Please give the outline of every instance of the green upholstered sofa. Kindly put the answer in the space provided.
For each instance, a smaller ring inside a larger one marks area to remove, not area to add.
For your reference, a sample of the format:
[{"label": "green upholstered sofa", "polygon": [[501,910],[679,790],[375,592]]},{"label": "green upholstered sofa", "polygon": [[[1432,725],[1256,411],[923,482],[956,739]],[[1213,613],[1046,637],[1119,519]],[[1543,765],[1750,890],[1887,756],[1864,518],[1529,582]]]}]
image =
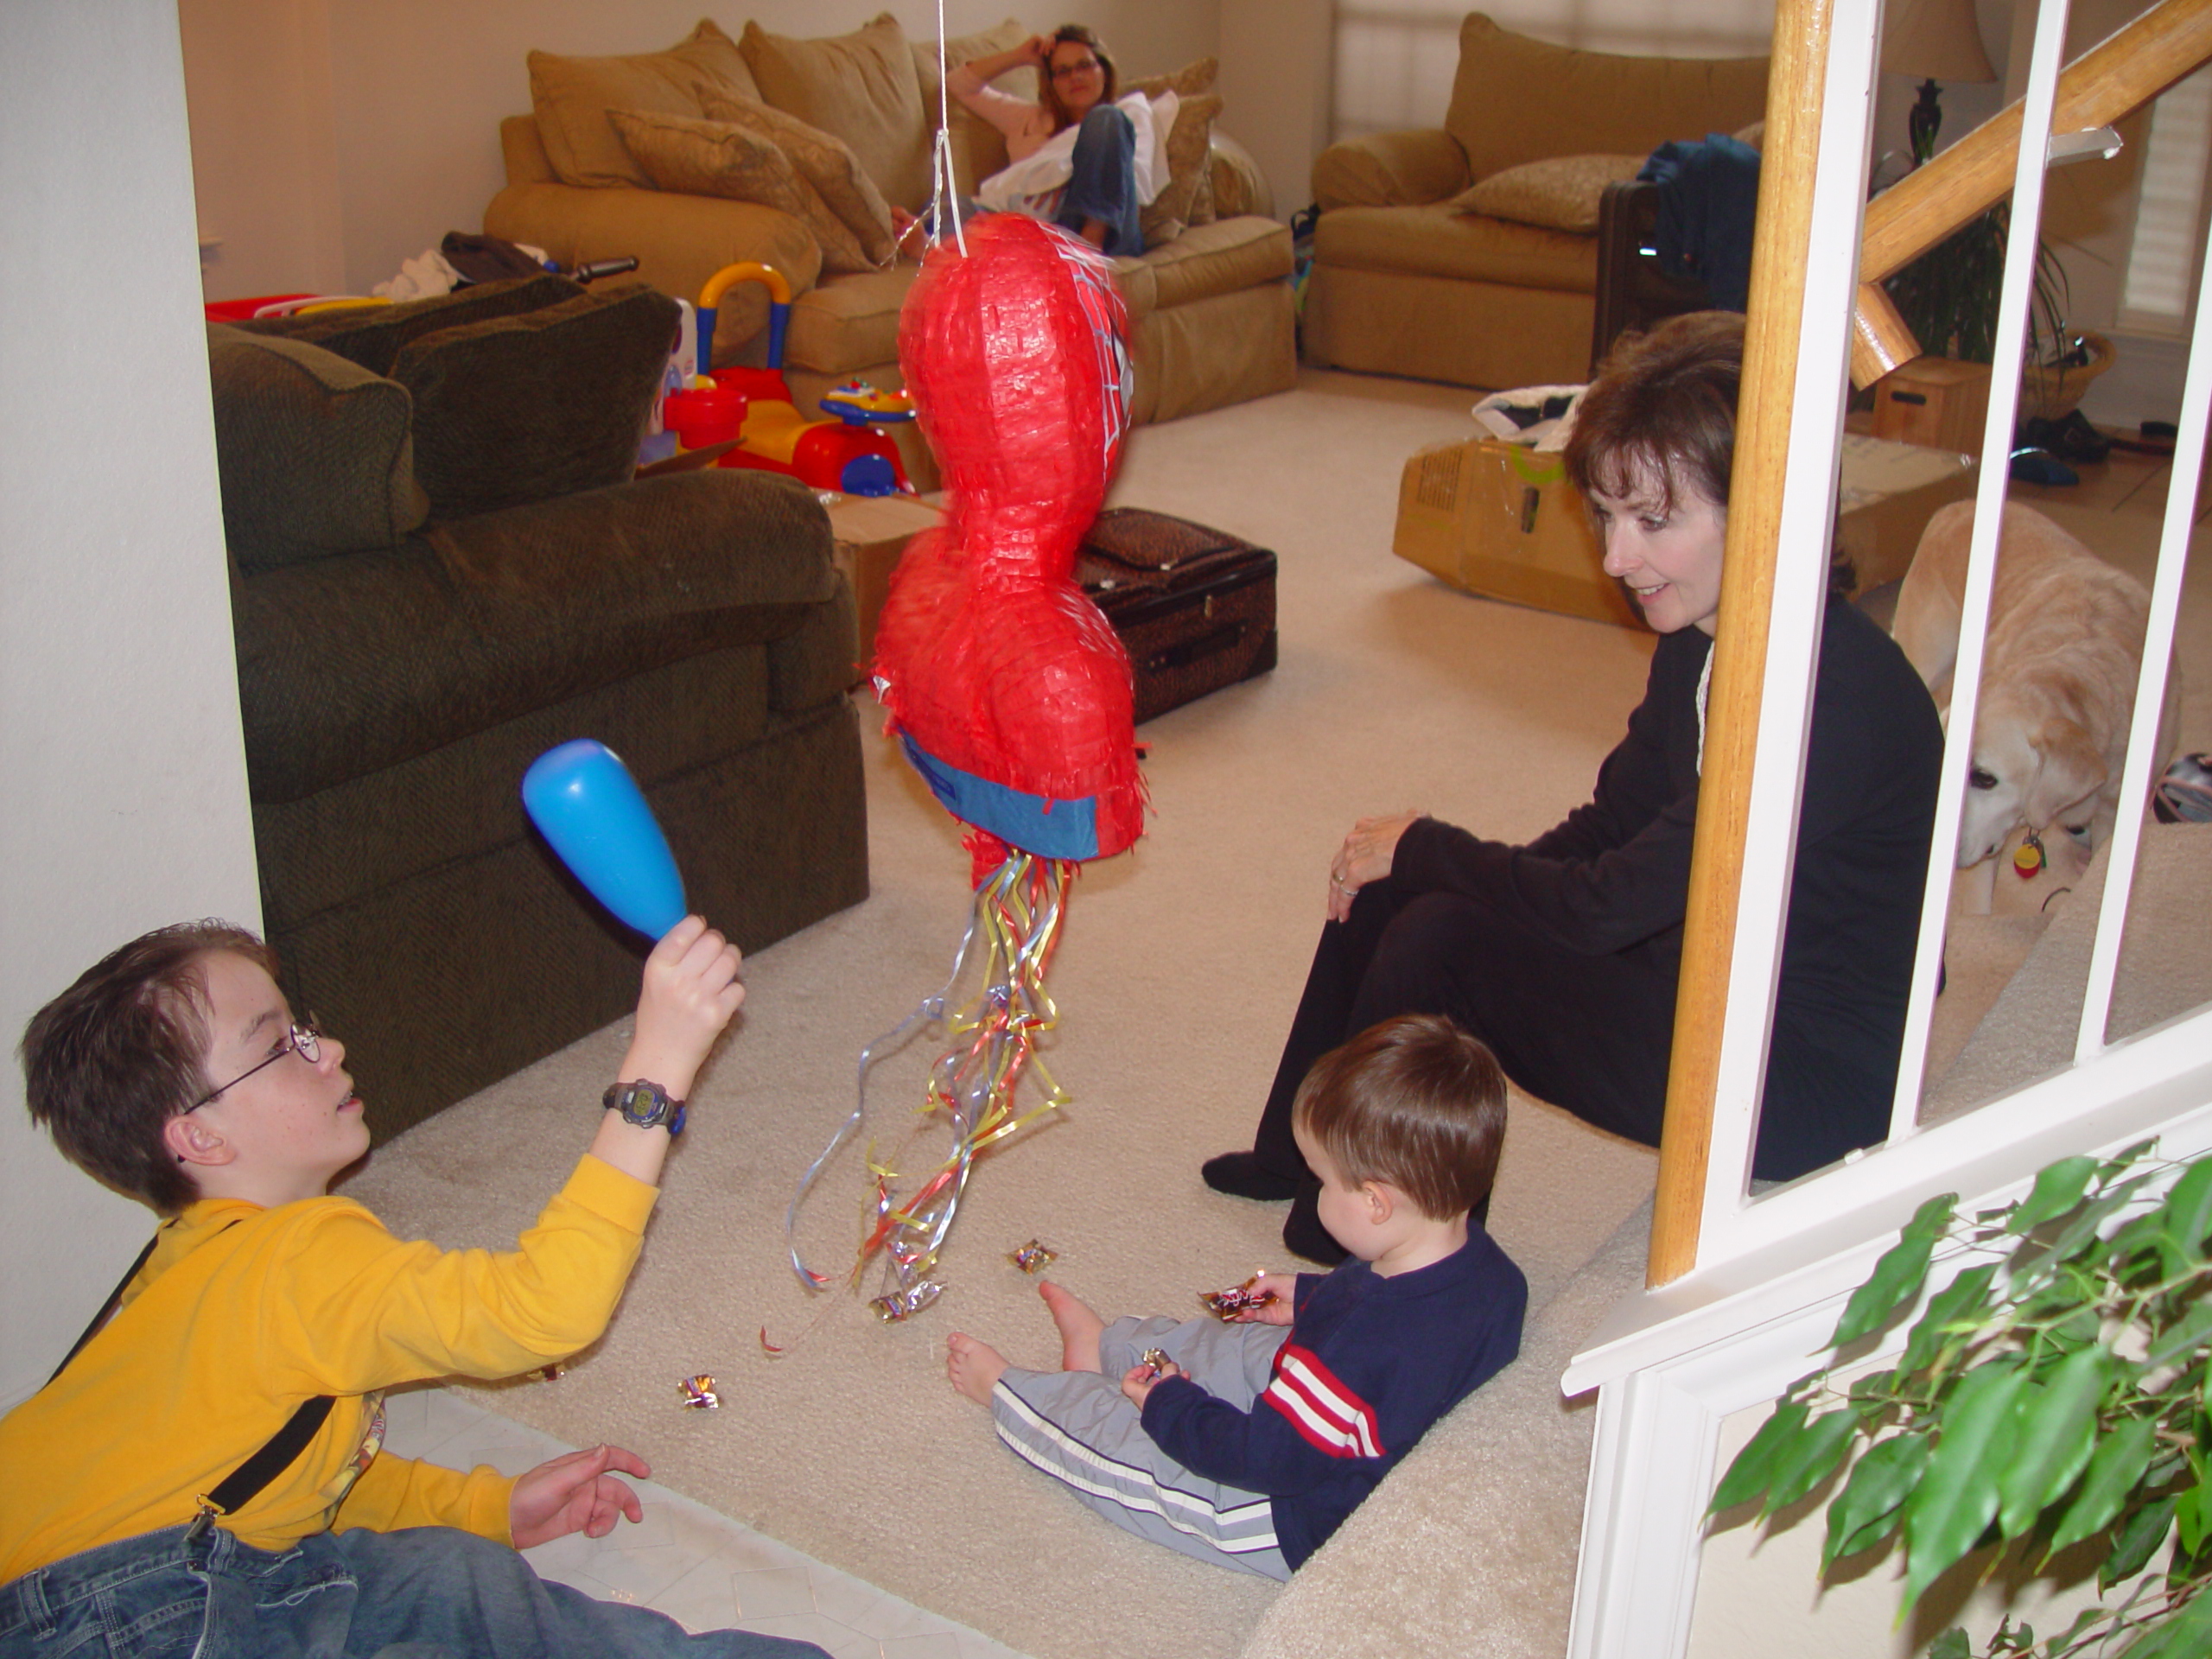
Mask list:
[{"label": "green upholstered sofa", "polygon": [[620,1015],[633,1004],[645,944],[585,897],[527,823],[517,790],[528,762],[556,742],[594,736],[624,756],[668,833],[695,907],[752,950],[865,896],[868,869],[857,717],[847,697],[855,650],[854,612],[820,503],[796,482],[760,472],[702,470],[632,481],[638,437],[676,325],[673,302],[640,285],[604,293],[547,276],[394,307],[209,329],[210,362],[250,785],[266,925],[289,998],[349,1043],[372,1130],[380,1140]]}]

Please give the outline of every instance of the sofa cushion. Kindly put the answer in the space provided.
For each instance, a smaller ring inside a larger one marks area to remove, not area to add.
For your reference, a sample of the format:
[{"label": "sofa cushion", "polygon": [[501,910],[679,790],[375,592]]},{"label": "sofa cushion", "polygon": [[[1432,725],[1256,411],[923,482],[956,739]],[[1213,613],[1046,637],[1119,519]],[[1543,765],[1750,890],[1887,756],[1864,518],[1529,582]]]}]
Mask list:
[{"label": "sofa cushion", "polygon": [[[1290,276],[1294,258],[1288,228],[1274,220],[1249,215],[1187,229],[1181,236],[1133,262],[1116,262],[1117,273],[1135,315],[1184,305],[1214,296],[1230,293]],[[1135,293],[1149,287],[1149,300],[1139,312]]]},{"label": "sofa cushion", "polygon": [[1596,291],[1596,238],[1458,212],[1445,203],[1415,207],[1344,207],[1323,214],[1316,229],[1315,256],[1318,264],[1422,276],[1490,283],[1585,295]]},{"label": "sofa cushion", "polygon": [[790,316],[785,357],[790,367],[841,377],[897,360],[899,315],[905,296],[919,266],[903,262],[887,270],[827,281],[794,300]]},{"label": "sofa cushion", "polygon": [[392,374],[415,398],[415,466],[435,519],[455,519],[626,481],[634,471],[638,444],[677,328],[675,302],[639,283],[587,293],[556,307],[441,331],[408,343]]},{"label": "sofa cushion", "polygon": [[648,186],[649,181],[608,120],[607,111],[617,108],[696,117],[702,113],[699,97],[706,89],[752,96],[758,91],[737,47],[712,21],[702,19],[689,38],[664,52],[628,56],[569,57],[533,51],[527,57],[536,118],[549,158],[561,182],[587,187]]},{"label": "sofa cushion", "polygon": [[212,402],[226,537],[232,556],[248,574],[340,553],[392,547],[423,522],[428,509],[412,469],[411,401],[403,387],[313,345],[211,324],[207,329]]},{"label": "sofa cushion", "polygon": [[287,801],[433,751],[487,727],[671,662],[728,646],[766,643],[790,634],[839,588],[825,518],[812,493],[794,480],[760,472],[714,469],[660,477],[436,528],[389,551],[290,567],[238,584],[235,595],[245,745],[255,801]]},{"label": "sofa cushion", "polygon": [[764,102],[844,140],[887,200],[912,208],[927,198],[929,180],[929,134],[912,53],[897,18],[887,12],[850,35],[804,41],[771,34],[748,22],[739,43]]},{"label": "sofa cushion", "polygon": [[706,113],[711,119],[736,125],[778,147],[857,240],[870,269],[893,257],[893,240],[889,206],[853,149],[835,134],[757,99],[717,96],[706,99]]},{"label": "sofa cushion", "polygon": [[[949,107],[955,190],[963,198],[973,198],[978,183],[1007,167],[1010,160],[1003,132],[956,99],[944,99]],[[948,38],[942,43],[947,67],[955,67],[1014,48],[1032,36],[1018,19],[1009,18],[992,29],[965,36]],[[912,42],[925,125],[932,136],[938,126],[942,97],[938,72],[938,41]],[[1039,94],[1035,69],[1026,65],[1006,71],[988,84],[995,89],[1027,101],[1035,102]]]},{"label": "sofa cushion", "polygon": [[802,222],[822,250],[822,270],[836,273],[874,269],[859,239],[781,148],[764,136],[734,123],[618,110],[609,112],[612,122],[658,190],[748,201],[779,209]]},{"label": "sofa cushion", "polygon": [[1466,152],[1473,181],[1514,166],[1560,153],[1647,155],[1662,143],[1734,129],[1764,116],[1768,72],[1765,58],[1718,60],[1643,58],[1584,51],[1550,44],[1509,31],[1479,12],[1469,14],[1461,26],[1459,61],[1445,128]]},{"label": "sofa cushion", "polygon": [[1209,93],[1182,97],[1164,146],[1170,176],[1153,201],[1141,208],[1140,223],[1147,249],[1160,246],[1181,234],[1185,226],[1210,223],[1213,218],[1210,172],[1211,125],[1223,106],[1219,95]]},{"label": "sofa cushion", "polygon": [[393,305],[350,307],[286,318],[262,319],[237,326],[248,331],[313,344],[347,359],[374,374],[390,377],[402,351],[410,341],[432,332],[537,309],[572,300],[586,291],[579,283],[550,272],[542,276],[469,285],[444,295]]},{"label": "sofa cushion", "polygon": [[1594,234],[1599,226],[1601,200],[1607,185],[1634,181],[1643,164],[1642,156],[1592,156],[1545,159],[1495,173],[1452,199],[1448,205],[1458,210],[1568,232]]}]

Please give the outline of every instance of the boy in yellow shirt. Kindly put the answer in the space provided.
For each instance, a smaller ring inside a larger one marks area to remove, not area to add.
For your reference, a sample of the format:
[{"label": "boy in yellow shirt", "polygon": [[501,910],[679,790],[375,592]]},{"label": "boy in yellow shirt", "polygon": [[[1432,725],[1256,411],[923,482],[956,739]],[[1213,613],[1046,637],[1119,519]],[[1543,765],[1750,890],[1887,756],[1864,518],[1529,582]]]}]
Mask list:
[{"label": "boy in yellow shirt", "polygon": [[616,1472],[648,1473],[634,1453],[605,1446],[554,1460],[513,1480],[379,1456],[385,1389],[442,1375],[509,1376],[569,1356],[602,1332],[636,1259],[665,1154],[699,1065],[742,1000],[736,950],[694,916],[667,934],[646,960],[633,1038],[584,1158],[513,1252],[449,1251],[396,1239],[363,1207],[326,1189],[369,1145],[340,1042],[293,1020],[258,939],[217,922],[161,929],[112,952],[32,1019],[21,1046],[30,1110],[70,1160],[166,1217],[112,1317],[84,1341],[46,1388],[0,1421],[0,1656],[368,1655],[405,1643],[410,1653],[537,1656],[819,1654],[813,1645],[733,1630],[692,1637],[664,1616],[542,1581],[515,1550],[577,1531],[601,1537],[640,1505]]}]

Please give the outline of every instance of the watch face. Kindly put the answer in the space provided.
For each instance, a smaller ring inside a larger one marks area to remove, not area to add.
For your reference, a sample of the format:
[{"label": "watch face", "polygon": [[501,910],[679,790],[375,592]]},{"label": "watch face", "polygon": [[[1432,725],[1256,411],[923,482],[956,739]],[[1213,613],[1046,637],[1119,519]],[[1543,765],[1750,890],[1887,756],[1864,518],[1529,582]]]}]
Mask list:
[{"label": "watch face", "polygon": [[665,1125],[672,1135],[682,1131],[686,1103],[672,1100],[658,1085],[643,1079],[608,1089],[603,1103],[620,1110],[625,1121],[636,1126],[646,1128]]}]

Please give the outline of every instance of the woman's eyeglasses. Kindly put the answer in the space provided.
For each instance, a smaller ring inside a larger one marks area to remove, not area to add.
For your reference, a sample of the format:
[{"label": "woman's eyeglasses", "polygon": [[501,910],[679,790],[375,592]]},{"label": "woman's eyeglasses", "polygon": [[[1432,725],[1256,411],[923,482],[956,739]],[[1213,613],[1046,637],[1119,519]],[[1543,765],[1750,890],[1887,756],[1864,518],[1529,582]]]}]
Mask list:
[{"label": "woman's eyeglasses", "polygon": [[1064,65],[1054,67],[1050,71],[1051,78],[1056,80],[1066,79],[1082,73],[1098,71],[1101,66],[1096,58],[1087,58]]},{"label": "woman's eyeglasses", "polygon": [[285,1043],[274,1053],[194,1103],[187,1110],[195,1110],[217,1098],[229,1089],[295,1052],[309,1065],[318,1064],[320,1056],[320,1033],[315,1016],[310,1013],[304,1021],[291,1024]]}]

